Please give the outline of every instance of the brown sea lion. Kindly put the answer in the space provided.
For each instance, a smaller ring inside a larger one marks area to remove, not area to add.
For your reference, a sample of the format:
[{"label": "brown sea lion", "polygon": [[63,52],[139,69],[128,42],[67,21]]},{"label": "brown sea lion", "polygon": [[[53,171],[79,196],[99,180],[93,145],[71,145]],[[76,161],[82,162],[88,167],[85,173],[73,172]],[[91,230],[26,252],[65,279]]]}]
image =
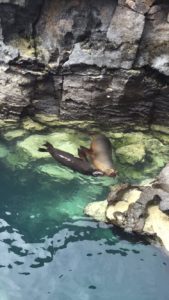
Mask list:
[{"label": "brown sea lion", "polygon": [[46,148],[39,148],[39,151],[44,152],[49,152],[54,159],[58,162],[67,167],[68,167],[74,171],[76,171],[85,175],[97,176],[101,176],[105,175],[99,170],[98,170],[91,166],[91,164],[86,160],[76,157],[71,154],[61,150],[54,148],[51,144],[47,142],[47,143],[43,145]]},{"label": "brown sea lion", "polygon": [[110,141],[105,135],[101,134],[94,136],[94,137],[91,142],[90,148],[81,147],[78,149],[79,157],[83,158],[83,160],[89,161],[95,169],[100,170],[104,175],[111,176],[116,176],[117,174],[116,170],[114,168],[112,158],[112,145]]}]

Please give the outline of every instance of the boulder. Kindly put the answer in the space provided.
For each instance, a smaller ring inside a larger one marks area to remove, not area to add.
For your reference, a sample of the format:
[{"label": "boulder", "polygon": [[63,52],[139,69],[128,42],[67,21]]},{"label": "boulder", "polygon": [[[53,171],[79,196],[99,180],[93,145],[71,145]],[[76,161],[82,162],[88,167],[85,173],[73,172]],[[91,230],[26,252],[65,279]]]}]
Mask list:
[{"label": "boulder", "polygon": [[[112,190],[105,201],[96,202],[89,204],[85,210],[85,214],[86,214],[98,220],[102,220],[109,223],[114,224],[127,232],[137,234],[145,237],[149,240],[160,242],[169,252],[169,237],[168,233],[169,225],[169,193],[166,187],[168,183],[165,178],[169,176],[168,167],[168,163],[156,180],[147,181],[142,185],[137,185],[123,184],[114,186]],[[162,184],[164,180],[164,185]]]},{"label": "boulder", "polygon": [[144,162],[145,154],[145,148],[143,144],[139,143],[138,144],[134,144],[128,145],[121,147],[116,150],[116,154],[119,159],[119,160],[122,164],[125,163],[132,165],[134,165],[139,162],[140,163]]}]

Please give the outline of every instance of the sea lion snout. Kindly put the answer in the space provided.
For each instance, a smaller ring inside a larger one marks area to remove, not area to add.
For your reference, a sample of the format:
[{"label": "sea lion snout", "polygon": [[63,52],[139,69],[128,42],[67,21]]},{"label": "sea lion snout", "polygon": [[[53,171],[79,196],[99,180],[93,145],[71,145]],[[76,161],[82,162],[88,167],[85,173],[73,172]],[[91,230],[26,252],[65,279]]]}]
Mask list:
[{"label": "sea lion snout", "polygon": [[105,171],[105,174],[110,177],[116,177],[118,173],[116,170],[112,169],[109,169]]}]

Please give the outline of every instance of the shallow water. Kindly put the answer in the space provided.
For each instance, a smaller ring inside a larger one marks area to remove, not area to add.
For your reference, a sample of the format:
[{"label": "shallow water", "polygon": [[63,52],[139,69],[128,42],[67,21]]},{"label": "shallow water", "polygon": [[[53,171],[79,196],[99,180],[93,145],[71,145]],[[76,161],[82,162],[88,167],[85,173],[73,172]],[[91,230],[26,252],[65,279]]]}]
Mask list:
[{"label": "shallow water", "polygon": [[169,300],[168,284],[169,280],[169,258],[159,249],[141,242],[133,238],[125,236],[116,229],[85,217],[83,213],[84,206],[91,201],[104,199],[108,191],[108,185],[116,183],[114,179],[106,182],[105,179],[93,179],[78,175],[71,180],[53,180],[48,176],[35,172],[37,162],[23,170],[12,170],[3,163],[3,158],[0,162],[0,201],[1,205],[0,216],[0,300],[40,300],[96,300],[108,300],[112,299],[119,300]]}]

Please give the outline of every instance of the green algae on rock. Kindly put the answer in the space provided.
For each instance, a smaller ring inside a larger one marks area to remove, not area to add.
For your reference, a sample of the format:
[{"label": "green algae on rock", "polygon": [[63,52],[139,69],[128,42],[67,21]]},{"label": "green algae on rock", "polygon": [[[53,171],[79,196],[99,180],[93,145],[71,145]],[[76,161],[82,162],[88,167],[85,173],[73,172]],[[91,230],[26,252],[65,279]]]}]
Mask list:
[{"label": "green algae on rock", "polygon": [[144,162],[145,156],[145,149],[144,145],[140,143],[141,144],[133,144],[125,146],[122,147],[117,149],[116,154],[119,159],[120,162],[122,163],[126,163],[132,165],[134,165],[139,162]]},{"label": "green algae on rock", "polygon": [[45,129],[47,127],[43,125],[42,125],[39,123],[32,120],[32,119],[28,117],[24,119],[23,118],[22,125],[23,129],[30,131],[41,131]]},{"label": "green algae on rock", "polygon": [[[157,173],[165,164],[169,159],[169,148],[167,144],[164,145],[160,140],[148,133],[149,134],[138,132],[129,133],[117,132],[105,132],[106,135],[110,137],[113,146],[116,150],[116,157],[112,157],[119,175],[116,179],[105,177],[94,179],[96,178],[88,178],[89,184],[107,186],[114,184],[117,181],[122,181],[124,177],[130,181],[134,180],[141,181],[149,177],[155,176]],[[19,168],[27,168],[32,162],[36,162],[41,166],[45,164],[51,164],[49,165],[59,166],[50,156],[48,152],[39,152],[38,148],[43,146],[45,142],[49,141],[54,147],[73,154],[73,155],[77,156],[77,148],[81,145],[89,147],[90,143],[90,139],[89,135],[73,129],[58,127],[49,130],[49,133],[45,132],[33,133],[30,136],[30,132],[22,129],[5,130],[2,135],[7,141],[11,142],[12,146],[11,152],[7,156],[4,161],[6,165],[9,165],[12,169]],[[44,169],[37,169],[39,173],[42,170],[43,175],[47,171],[46,167],[44,173]],[[51,173],[51,178],[55,180],[53,174],[54,170],[50,169]],[[49,116],[45,118],[53,120],[55,117]],[[67,169],[62,167],[65,172],[67,172]],[[68,178],[67,175],[64,177]],[[37,170],[36,165],[35,170]]]},{"label": "green algae on rock", "polygon": [[4,133],[3,136],[7,141],[10,141],[15,139],[24,137],[24,136],[26,133],[26,131],[22,129],[13,129],[15,130],[11,130]]},{"label": "green algae on rock", "polygon": [[60,120],[56,115],[50,114],[47,115],[43,114],[37,114],[34,116],[34,120],[37,122],[38,122],[43,125],[54,128],[61,127],[73,128],[82,130],[83,129],[92,129],[90,128],[96,129],[98,128],[98,124],[96,122],[88,120],[68,120]]},{"label": "green algae on rock", "polygon": [[14,129],[12,128],[16,129],[18,126],[18,124],[16,120],[12,119],[1,119],[0,122],[0,129],[3,130],[7,128],[10,129]]},{"label": "green algae on rock", "polygon": [[34,160],[42,158],[46,158],[50,157],[50,154],[46,152],[42,152],[38,151],[39,148],[43,146],[44,143],[48,141],[49,142],[55,147],[61,150],[66,151],[73,154],[73,155],[77,155],[77,150],[81,143],[79,139],[78,134],[73,131],[68,131],[68,129],[65,133],[60,131],[46,135],[32,135],[27,138],[24,140],[17,143],[17,147],[18,151],[25,153],[29,159]]}]

